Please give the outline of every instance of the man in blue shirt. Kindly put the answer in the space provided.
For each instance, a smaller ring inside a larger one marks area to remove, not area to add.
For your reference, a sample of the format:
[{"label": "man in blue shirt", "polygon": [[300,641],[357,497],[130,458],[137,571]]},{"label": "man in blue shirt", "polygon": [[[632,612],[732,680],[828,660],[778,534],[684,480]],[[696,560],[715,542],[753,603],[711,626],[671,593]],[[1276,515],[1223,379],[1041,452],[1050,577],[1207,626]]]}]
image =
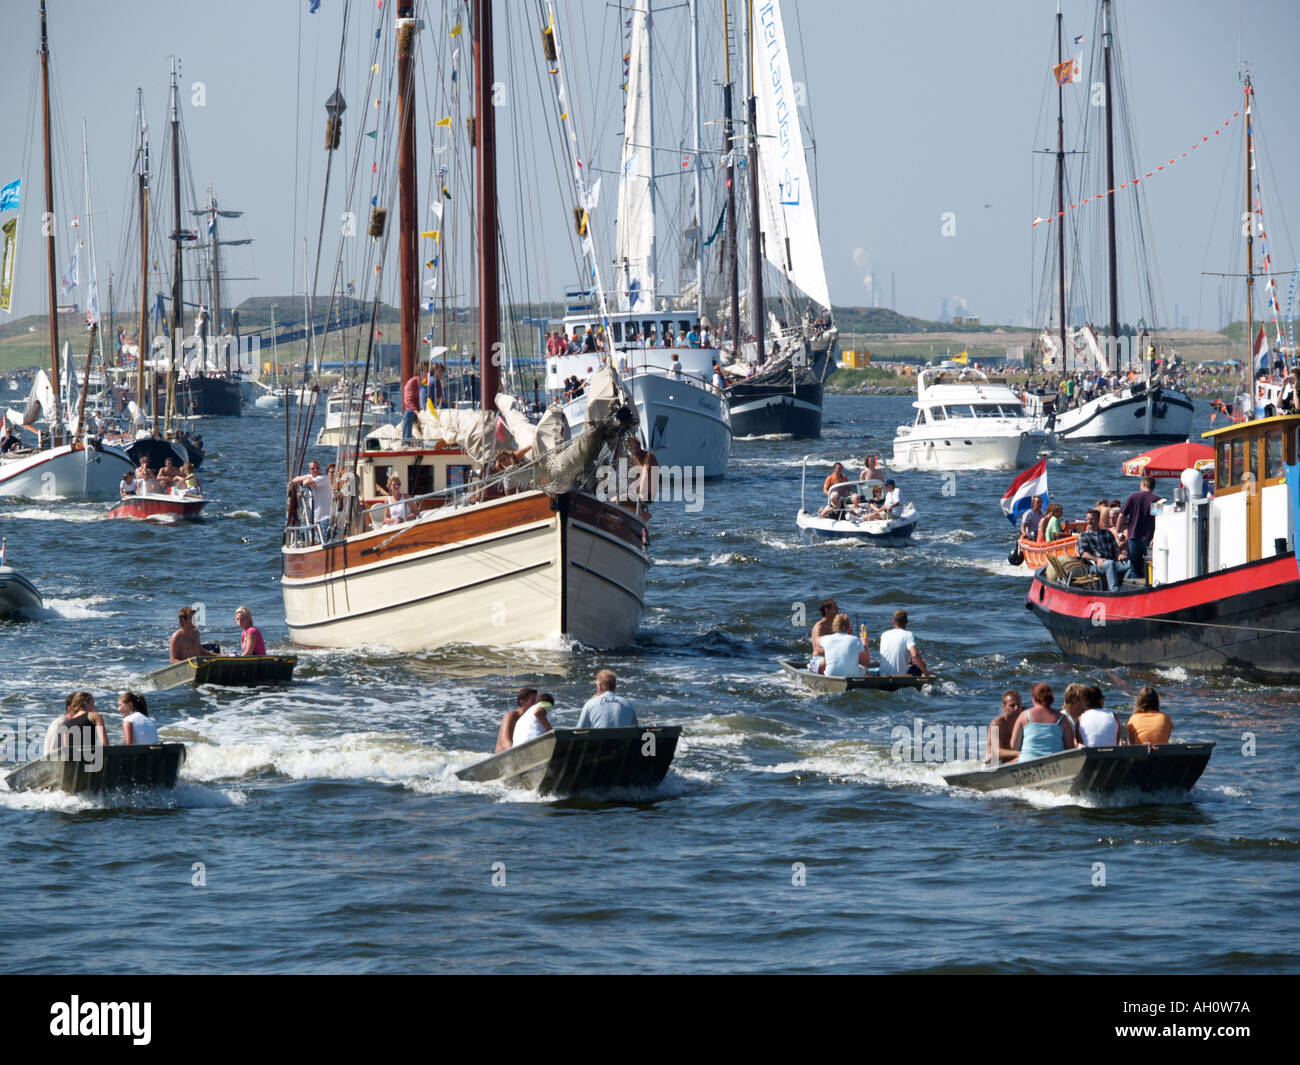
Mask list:
[{"label": "man in blue shirt", "polygon": [[599,672],[596,679],[597,694],[584,704],[576,728],[581,729],[636,727],[638,723],[632,702],[616,694],[617,679],[614,671],[606,669]]}]

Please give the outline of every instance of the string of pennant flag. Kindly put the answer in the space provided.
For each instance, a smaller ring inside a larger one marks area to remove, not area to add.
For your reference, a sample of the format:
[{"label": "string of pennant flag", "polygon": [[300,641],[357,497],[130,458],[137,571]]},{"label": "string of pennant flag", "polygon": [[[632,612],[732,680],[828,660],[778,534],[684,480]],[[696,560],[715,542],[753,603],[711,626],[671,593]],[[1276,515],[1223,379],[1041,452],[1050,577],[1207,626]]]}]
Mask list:
[{"label": "string of pennant flag", "polygon": [[1217,136],[1240,115],[1240,111],[1234,111],[1228,120],[1208,134],[1203,136],[1188,149],[1140,177],[1136,177],[1113,188],[1082,199],[1049,216],[1038,216],[1033,219],[1032,226],[1036,227],[1041,223],[1049,224],[1062,218],[1067,211],[1072,211],[1094,201],[1103,201],[1107,197],[1152,177],[1158,172],[1166,170],[1180,160],[1186,158],[1199,147],[1210,140],[1211,136]]}]

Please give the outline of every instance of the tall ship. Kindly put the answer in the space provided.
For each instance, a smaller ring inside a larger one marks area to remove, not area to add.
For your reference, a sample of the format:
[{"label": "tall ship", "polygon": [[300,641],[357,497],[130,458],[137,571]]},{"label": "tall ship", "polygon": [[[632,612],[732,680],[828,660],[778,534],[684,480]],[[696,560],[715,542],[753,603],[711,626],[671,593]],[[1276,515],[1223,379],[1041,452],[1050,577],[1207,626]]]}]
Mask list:
[{"label": "tall ship", "polygon": [[[1056,374],[1079,374],[1093,385],[1062,409],[1063,397],[1028,394],[1025,402],[1043,426],[1065,441],[1154,443],[1186,441],[1191,431],[1194,411],[1191,399],[1156,372],[1156,357],[1171,355],[1153,331],[1149,332],[1145,315],[1154,316],[1154,290],[1148,274],[1126,285],[1144,309],[1135,333],[1121,324],[1116,211],[1121,205],[1131,207],[1135,234],[1141,233],[1145,185],[1116,181],[1115,114],[1125,109],[1117,105],[1114,45],[1110,0],[1100,4],[1102,102],[1105,173],[1098,176],[1113,193],[1106,196],[1106,234],[1107,330],[1104,337],[1090,321],[1074,328],[1069,325],[1071,306],[1088,312],[1083,280],[1090,271],[1078,258],[1078,244],[1067,285],[1067,238],[1081,226],[1078,213],[1066,209],[1065,87],[1079,78],[1077,64],[1065,56],[1062,14],[1057,13],[1057,60],[1056,64],[1057,130],[1054,211],[1049,223],[1049,260],[1056,268],[1043,290],[1050,298],[1044,312],[1050,320],[1033,347],[1043,367]],[[1141,260],[1147,268],[1153,252],[1143,240]],[[1134,159],[1125,162],[1136,172]]]},{"label": "tall ship", "polygon": [[[1036,573],[1025,602],[1068,658],[1100,665],[1177,668],[1201,672],[1233,674],[1268,683],[1300,683],[1300,659],[1296,654],[1296,634],[1300,629],[1300,573],[1296,551],[1296,523],[1300,508],[1300,414],[1270,413],[1254,418],[1252,395],[1253,360],[1246,357],[1242,405],[1231,424],[1204,434],[1216,449],[1212,484],[1207,486],[1199,469],[1185,469],[1172,499],[1157,508],[1147,574],[1134,574],[1118,590],[1108,591],[1085,565],[1070,569],[1050,565]],[[1254,322],[1253,287],[1260,276],[1273,285],[1269,271],[1255,272],[1258,205],[1255,199],[1254,102],[1250,77],[1246,77],[1244,117],[1247,210],[1245,296],[1249,339]]]},{"label": "tall ship", "polygon": [[[824,381],[834,367],[838,335],[831,318],[831,305],[797,103],[800,87],[793,80],[779,0],[747,7],[749,94],[747,102],[749,281],[747,299],[750,318],[748,331],[742,324],[739,255],[740,218],[736,208],[737,154],[739,150],[733,116],[730,38],[726,46],[723,123],[726,161],[730,309],[724,306],[723,317],[730,322],[731,352],[726,393],[734,436],[816,438],[821,434]],[[768,309],[772,295],[778,298],[784,315],[778,317]],[[768,295],[764,271],[776,278],[776,290]]]},{"label": "tall ship", "polygon": [[[381,427],[340,455],[340,480],[333,496],[291,495],[282,551],[284,611],[293,642],[307,646],[342,647],[376,643],[411,651],[460,642],[497,645],[562,637],[600,648],[632,642],[642,618],[648,565],[646,515],[639,503],[622,500],[601,475],[619,462],[637,430],[636,410],[610,365],[592,373],[583,427],[575,436],[558,406],[532,422],[516,399],[502,391],[498,358],[479,359],[480,409],[426,408],[409,437],[397,426]],[[386,224],[391,198],[372,209],[370,233],[385,244],[394,232],[399,236],[402,380],[416,373],[421,282],[418,236],[422,230],[416,185],[415,54],[422,35],[413,4],[401,3],[396,17],[396,129],[384,131],[382,147],[397,168],[397,224]],[[494,354],[501,350],[499,242],[491,0],[472,0],[468,31],[474,60],[472,111],[433,128],[464,128],[461,117],[472,119],[478,292],[477,351]],[[557,77],[565,55],[553,20],[543,36],[548,65]],[[338,145],[342,98],[336,91],[326,146]],[[447,67],[454,85],[460,72],[455,56]],[[371,366],[369,356],[359,369],[364,389]],[[291,468],[301,472],[304,455],[300,447]]]}]

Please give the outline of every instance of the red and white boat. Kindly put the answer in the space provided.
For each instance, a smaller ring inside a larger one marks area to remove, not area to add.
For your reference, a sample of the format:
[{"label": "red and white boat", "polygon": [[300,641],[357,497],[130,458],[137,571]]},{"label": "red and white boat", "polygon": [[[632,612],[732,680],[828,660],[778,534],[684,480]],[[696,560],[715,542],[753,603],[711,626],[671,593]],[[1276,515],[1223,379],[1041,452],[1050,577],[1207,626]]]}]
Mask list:
[{"label": "red and white boat", "polygon": [[111,519],[127,519],[165,521],[202,521],[202,510],[211,500],[196,495],[184,495],[139,493],[124,498],[109,511],[107,517]]}]

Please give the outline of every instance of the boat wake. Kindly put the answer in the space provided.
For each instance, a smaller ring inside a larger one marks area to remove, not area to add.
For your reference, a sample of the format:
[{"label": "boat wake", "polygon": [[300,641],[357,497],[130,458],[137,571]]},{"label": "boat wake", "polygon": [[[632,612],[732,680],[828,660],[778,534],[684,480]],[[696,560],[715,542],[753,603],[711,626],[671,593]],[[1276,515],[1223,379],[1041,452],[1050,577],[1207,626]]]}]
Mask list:
[{"label": "boat wake", "polygon": [[251,510],[235,510],[221,516],[224,519],[234,519],[238,518],[249,519],[260,519],[263,517],[259,512]]},{"label": "boat wake", "polygon": [[199,783],[186,782],[183,768],[182,778],[175,788],[142,788],[96,795],[74,794],[58,791],[31,791],[13,792],[0,782],[0,808],[24,810],[45,810],[62,813],[108,810],[127,810],[131,811],[231,807],[244,805],[248,800],[247,794],[234,789],[215,788]]},{"label": "boat wake", "polygon": [[[17,520],[84,522],[94,522],[102,519],[105,515],[99,507],[92,509],[70,508],[58,510],[32,507],[8,512],[6,518]],[[48,497],[54,502],[62,497]]]},{"label": "boat wake", "polygon": [[99,619],[116,616],[121,612],[113,610],[99,610],[94,608],[111,601],[109,597],[101,596],[92,596],[80,598],[60,599],[45,598],[44,608],[38,616],[45,619],[57,619],[76,620]]}]

